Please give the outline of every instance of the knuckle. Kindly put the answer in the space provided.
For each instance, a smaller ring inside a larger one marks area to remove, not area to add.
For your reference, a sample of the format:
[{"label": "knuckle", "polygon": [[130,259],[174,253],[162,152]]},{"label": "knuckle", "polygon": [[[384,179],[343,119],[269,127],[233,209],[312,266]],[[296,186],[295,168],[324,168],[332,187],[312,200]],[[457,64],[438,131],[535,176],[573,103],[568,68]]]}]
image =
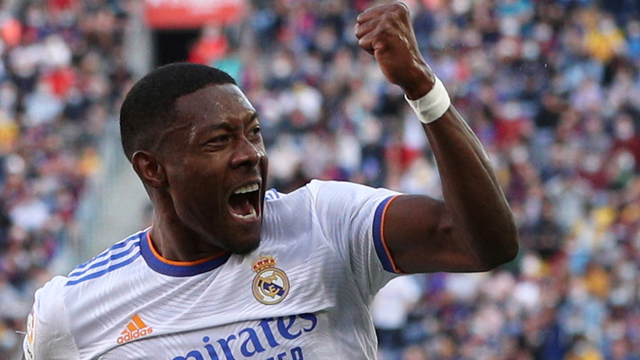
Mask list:
[{"label": "knuckle", "polygon": [[400,14],[407,15],[411,12],[410,11],[408,7],[405,3],[401,2],[398,2],[392,5],[394,5],[394,10],[400,13]]},{"label": "knuckle", "polygon": [[377,34],[380,36],[388,36],[394,34],[396,29],[393,22],[391,21],[385,21],[380,24],[377,28]]},{"label": "knuckle", "polygon": [[394,7],[392,12],[389,12],[395,16],[393,17],[399,21],[404,21],[410,18],[410,11],[406,4],[402,3],[396,3]]},{"label": "knuckle", "polygon": [[389,12],[388,12],[383,15],[382,23],[385,27],[386,28],[391,28],[396,27],[403,23],[404,19],[402,15],[397,12],[393,11]]}]

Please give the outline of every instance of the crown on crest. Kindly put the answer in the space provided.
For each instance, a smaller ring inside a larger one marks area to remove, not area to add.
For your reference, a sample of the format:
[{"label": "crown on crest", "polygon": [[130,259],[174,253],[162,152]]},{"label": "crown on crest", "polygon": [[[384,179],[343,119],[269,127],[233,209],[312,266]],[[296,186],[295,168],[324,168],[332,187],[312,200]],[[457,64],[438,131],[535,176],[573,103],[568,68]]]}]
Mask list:
[{"label": "crown on crest", "polygon": [[275,267],[276,263],[277,263],[276,259],[270,256],[266,256],[262,255],[254,264],[253,267],[253,271],[255,272],[259,272],[265,269]]}]

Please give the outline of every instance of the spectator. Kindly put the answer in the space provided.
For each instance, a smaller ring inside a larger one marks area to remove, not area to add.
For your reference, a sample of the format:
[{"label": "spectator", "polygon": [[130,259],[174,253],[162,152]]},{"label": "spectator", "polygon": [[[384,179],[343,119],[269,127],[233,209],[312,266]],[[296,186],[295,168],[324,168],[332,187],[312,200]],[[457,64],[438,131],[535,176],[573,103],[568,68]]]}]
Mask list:
[{"label": "spectator", "polygon": [[[487,149],[527,244],[516,262],[487,275],[430,274],[423,279],[420,299],[411,309],[411,333],[419,334],[406,349],[393,349],[412,359],[640,359],[640,206],[640,25],[636,1],[550,0],[417,0],[407,1],[413,13],[417,38],[426,58],[446,84],[457,109],[466,117]],[[15,339],[35,287],[52,275],[46,270],[74,227],[74,215],[86,179],[101,165],[96,146],[108,117],[130,77],[122,63],[121,44],[126,15],[123,1],[71,1],[27,2],[21,16],[0,10],[1,59],[0,64],[0,305],[0,360],[17,347]],[[355,14],[373,4],[372,0],[288,1],[253,1],[244,23],[227,28],[210,27],[203,33],[208,43],[193,50],[193,61],[229,67],[260,113],[265,141],[272,160],[271,185],[289,191],[313,177],[348,180],[442,197],[428,143],[414,136],[416,122],[397,89],[387,85],[370,56],[358,50],[352,32]]]},{"label": "spectator", "polygon": [[61,250],[68,242],[77,226],[74,216],[87,179],[95,174],[100,164],[97,148],[107,116],[99,116],[98,108],[113,108],[129,76],[127,72],[114,77],[120,55],[121,27],[109,2],[48,1],[44,2],[26,2],[20,16],[12,15],[6,7],[0,10],[0,36],[2,40],[0,70],[0,310],[0,360],[10,360],[19,356],[21,337],[16,331],[24,331],[24,317],[28,314],[34,291],[54,275],[48,269]]},{"label": "spectator", "polygon": [[405,329],[408,324],[409,314],[414,308],[421,296],[421,288],[415,277],[401,277],[393,280],[380,290],[373,303],[372,308],[372,313],[377,336],[379,343],[379,354],[381,360],[402,360],[402,353],[407,344],[405,336]]}]

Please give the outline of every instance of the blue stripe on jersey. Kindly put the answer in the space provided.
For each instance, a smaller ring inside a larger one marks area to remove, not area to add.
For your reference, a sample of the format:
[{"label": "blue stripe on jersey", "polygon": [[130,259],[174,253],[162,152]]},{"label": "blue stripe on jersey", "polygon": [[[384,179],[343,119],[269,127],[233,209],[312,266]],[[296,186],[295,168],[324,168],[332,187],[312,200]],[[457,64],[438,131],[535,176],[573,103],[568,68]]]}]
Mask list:
[{"label": "blue stripe on jersey", "polygon": [[386,245],[384,242],[383,228],[384,216],[387,206],[396,196],[390,196],[383,200],[377,207],[374,215],[373,228],[373,239],[376,252],[385,270],[394,273],[401,273],[401,271],[397,269],[393,260],[387,250]]},{"label": "blue stripe on jersey", "polygon": [[[130,244],[134,241],[140,239],[140,234],[144,232],[139,232],[132,235],[127,238],[126,239],[115,244],[108,249],[101,253],[85,263],[78,266],[68,275],[71,276],[77,275],[84,271],[88,266],[92,266],[95,262],[104,258],[111,254],[115,250],[125,247]],[[124,251],[130,251],[132,247]]]},{"label": "blue stripe on jersey", "polygon": [[113,254],[111,251],[107,252],[104,257],[111,253],[109,257],[101,261],[94,262],[89,266],[83,269],[74,271],[68,275],[69,277],[80,276],[84,274],[90,270],[106,265],[113,261],[126,256],[135,250],[136,250],[139,245],[139,241],[133,243],[133,245],[126,250],[118,253]]},{"label": "blue stripe on jersey", "polygon": [[122,262],[112,265],[107,268],[102,270],[74,280],[69,280],[66,284],[66,286],[75,285],[84,281],[97,278],[102,276],[114,270],[118,269],[127,265],[135,261],[140,255],[139,251],[126,260]]},{"label": "blue stripe on jersey", "polygon": [[164,275],[176,277],[186,277],[201,274],[212,270],[224,264],[230,258],[232,254],[228,252],[217,257],[195,265],[175,265],[166,263],[155,256],[149,246],[149,241],[146,232],[141,238],[141,242],[140,251],[148,266],[153,270]]},{"label": "blue stripe on jersey", "polygon": [[281,194],[275,189],[270,189],[266,192],[265,197],[265,199],[268,200],[275,200],[280,198],[281,196]]}]

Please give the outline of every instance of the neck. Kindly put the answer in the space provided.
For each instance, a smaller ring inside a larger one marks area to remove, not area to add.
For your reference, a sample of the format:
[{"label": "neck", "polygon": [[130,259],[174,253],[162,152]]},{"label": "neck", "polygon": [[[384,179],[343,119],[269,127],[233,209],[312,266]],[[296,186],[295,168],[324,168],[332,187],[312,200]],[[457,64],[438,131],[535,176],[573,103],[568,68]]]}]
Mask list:
[{"label": "neck", "polygon": [[180,221],[173,216],[160,216],[156,213],[149,233],[152,245],[156,252],[163,258],[170,261],[187,262],[196,261],[216,256],[225,251],[213,245],[208,244],[205,237],[188,228]]}]

